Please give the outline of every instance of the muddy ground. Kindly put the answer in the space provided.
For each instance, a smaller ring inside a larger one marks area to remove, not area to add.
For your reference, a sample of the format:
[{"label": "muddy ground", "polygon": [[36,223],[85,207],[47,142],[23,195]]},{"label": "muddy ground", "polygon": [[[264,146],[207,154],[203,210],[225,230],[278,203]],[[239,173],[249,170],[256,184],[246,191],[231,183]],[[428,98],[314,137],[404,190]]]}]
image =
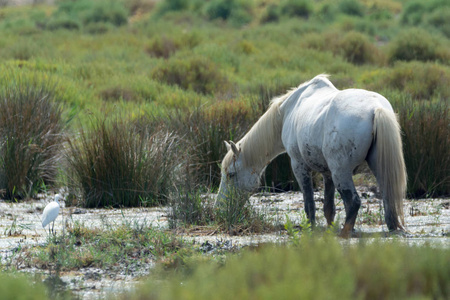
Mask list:
[{"label": "muddy ground", "polygon": [[[40,200],[32,200],[21,203],[11,203],[0,200],[0,251],[2,264],[6,263],[19,247],[38,245],[46,242],[48,234],[42,227],[40,220],[43,208],[53,198],[41,194]],[[428,243],[434,246],[450,249],[450,199],[423,199],[421,200],[406,200],[404,204],[405,220],[409,234],[397,238],[411,245]],[[134,287],[136,282],[151,271],[155,263],[151,263],[133,269],[119,270],[113,274],[109,271],[92,268],[81,269],[75,272],[63,273],[60,278],[47,277],[51,285],[60,285],[72,290],[82,298],[87,299],[105,298],[108,294],[128,290]],[[164,230],[168,228],[168,208],[163,207],[151,208],[109,209],[82,209],[63,206],[55,224],[56,230],[61,233],[63,222],[81,222],[88,227],[101,227],[118,225],[128,222],[144,223]],[[186,239],[204,246],[204,252],[213,252],[218,247],[224,249],[237,248],[264,243],[283,243],[287,241],[286,233],[282,230],[268,234],[258,235],[233,236],[218,234],[210,230],[200,230],[181,235]],[[256,194],[251,199],[253,205],[278,224],[284,224],[286,215],[297,225],[304,216],[302,194],[297,192],[289,192],[278,194]],[[364,187],[358,189],[362,198],[362,204],[355,227],[358,236],[350,240],[368,239],[378,236],[387,236],[387,228],[382,219],[382,208],[379,201],[369,189]],[[318,226],[326,227],[322,209],[323,193],[320,191],[315,193]],[[342,225],[344,218],[344,209],[342,201],[337,197],[337,223]],[[25,272],[41,272],[46,276],[48,271],[33,269],[24,269]]]}]

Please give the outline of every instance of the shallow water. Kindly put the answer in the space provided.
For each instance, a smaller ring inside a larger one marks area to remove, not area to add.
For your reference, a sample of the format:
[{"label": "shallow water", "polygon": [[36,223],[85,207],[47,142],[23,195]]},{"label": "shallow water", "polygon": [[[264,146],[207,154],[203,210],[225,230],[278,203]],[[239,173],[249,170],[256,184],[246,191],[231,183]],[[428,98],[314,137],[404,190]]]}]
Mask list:
[{"label": "shallow water", "polygon": [[[20,247],[45,243],[49,233],[42,228],[40,220],[43,208],[52,199],[41,194],[40,200],[32,200],[21,203],[9,203],[0,200],[0,251],[2,264],[9,260]],[[407,235],[393,237],[410,245],[429,245],[450,249],[450,199],[424,199],[422,200],[405,201],[404,207]],[[55,223],[55,231],[61,232],[64,222],[81,222],[88,227],[107,228],[130,222],[164,229],[168,227],[167,208],[91,209],[66,208],[62,203],[62,209]],[[91,268],[61,274],[61,278],[66,287],[85,299],[105,298],[110,293],[115,293],[131,289],[140,277],[149,273],[155,263],[151,263],[133,272],[125,271],[111,274],[103,270]],[[278,194],[258,194],[251,197],[252,204],[278,224],[284,224],[287,215],[294,224],[299,224],[304,217],[302,194],[297,192]],[[272,243],[285,243],[288,239],[284,231],[259,235],[233,236],[200,232],[181,235],[185,238],[197,244],[204,244],[210,248],[204,252],[213,251],[218,248],[227,249],[239,249],[245,246]],[[352,238],[349,242],[357,242],[362,238],[368,241],[380,236],[387,236],[387,229],[382,219],[380,201],[374,195],[364,188],[359,188],[360,194],[364,195],[355,228],[358,238]],[[315,195],[317,210],[317,225],[325,228],[326,224],[322,209],[322,193],[318,191]],[[337,209],[336,222],[341,225],[345,217],[343,202],[337,196],[336,203]],[[26,269],[22,271],[36,273],[45,271],[34,269]]]}]

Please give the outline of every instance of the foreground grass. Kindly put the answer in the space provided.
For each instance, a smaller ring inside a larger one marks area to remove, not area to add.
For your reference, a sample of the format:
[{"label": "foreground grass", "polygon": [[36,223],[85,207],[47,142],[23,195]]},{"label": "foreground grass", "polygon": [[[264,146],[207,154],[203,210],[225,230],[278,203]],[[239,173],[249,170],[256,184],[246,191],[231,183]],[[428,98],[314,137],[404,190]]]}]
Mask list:
[{"label": "foreground grass", "polygon": [[285,299],[404,299],[408,298],[425,299],[448,299],[450,292],[448,284],[450,277],[450,256],[448,250],[425,247],[410,247],[395,241],[376,241],[372,243],[362,243],[355,245],[342,245],[334,238],[310,238],[303,238],[296,247],[265,246],[254,251],[245,251],[242,255],[231,257],[224,265],[220,263],[206,263],[195,266],[189,273],[171,274],[163,284],[153,278],[147,280],[134,295],[126,295],[123,299],[212,299]]}]

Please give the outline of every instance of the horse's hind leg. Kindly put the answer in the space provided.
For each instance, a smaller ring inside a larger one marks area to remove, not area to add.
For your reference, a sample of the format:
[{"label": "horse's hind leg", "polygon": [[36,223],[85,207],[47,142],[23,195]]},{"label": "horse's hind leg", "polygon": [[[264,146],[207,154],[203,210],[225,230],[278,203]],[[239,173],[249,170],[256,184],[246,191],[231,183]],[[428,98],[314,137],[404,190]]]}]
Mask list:
[{"label": "horse's hind leg", "polygon": [[291,159],[291,165],[295,176],[301,188],[303,194],[305,207],[304,207],[306,214],[312,225],[316,224],[315,223],[315,213],[316,209],[313,194],[313,187],[311,175],[311,171],[308,169],[304,163],[295,159]]},{"label": "horse's hind leg", "polygon": [[325,189],[324,194],[324,214],[327,221],[328,226],[331,226],[334,221],[336,210],[334,199],[335,187],[332,179],[331,176],[325,175],[323,175],[324,181],[324,185]]},{"label": "horse's hind leg", "polygon": [[348,237],[352,231],[355,223],[358,212],[361,205],[361,201],[358,195],[353,182],[351,173],[347,172],[338,174],[334,173],[332,177],[335,185],[343,200],[345,208],[346,213],[346,217],[344,226],[341,232],[341,237]]}]

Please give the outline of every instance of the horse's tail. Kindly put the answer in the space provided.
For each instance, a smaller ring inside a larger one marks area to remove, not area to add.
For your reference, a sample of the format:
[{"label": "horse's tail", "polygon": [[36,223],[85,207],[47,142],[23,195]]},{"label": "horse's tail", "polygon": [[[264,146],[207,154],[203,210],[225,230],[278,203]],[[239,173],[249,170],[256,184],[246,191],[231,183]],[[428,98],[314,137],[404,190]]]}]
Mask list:
[{"label": "horse's tail", "polygon": [[403,229],[404,222],[403,207],[403,201],[406,191],[407,177],[403,154],[400,126],[395,113],[389,110],[382,108],[377,108],[374,113],[374,138],[376,142],[377,158],[377,178],[383,197],[385,215],[385,219],[389,230]]}]

